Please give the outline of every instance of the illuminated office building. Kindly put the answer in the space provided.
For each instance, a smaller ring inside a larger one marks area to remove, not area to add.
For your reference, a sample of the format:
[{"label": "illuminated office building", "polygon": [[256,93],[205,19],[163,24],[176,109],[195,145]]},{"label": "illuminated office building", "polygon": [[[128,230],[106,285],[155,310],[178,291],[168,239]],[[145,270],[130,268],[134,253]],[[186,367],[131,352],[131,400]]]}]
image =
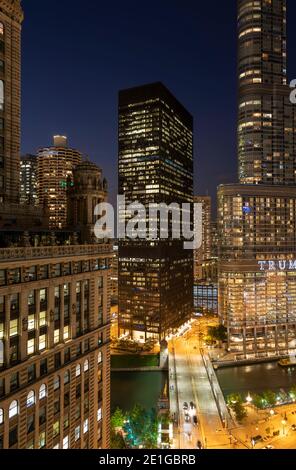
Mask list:
[{"label": "illuminated office building", "polygon": [[23,204],[33,205],[37,205],[38,198],[37,189],[37,156],[35,155],[26,154],[26,155],[21,156],[20,167],[20,203]]},{"label": "illuminated office building", "polygon": [[228,330],[228,348],[240,357],[248,357],[286,354],[295,349],[296,327],[296,265],[295,261],[296,243],[296,186],[295,131],[295,107],[289,101],[290,90],[287,85],[286,56],[286,0],[238,0],[238,39],[239,107],[238,130],[239,184],[220,186],[218,193],[218,214],[220,245],[219,262],[219,312],[221,320]]},{"label": "illuminated office building", "polygon": [[203,273],[202,266],[204,261],[211,258],[212,251],[212,247],[211,218],[212,220],[211,211],[211,197],[207,196],[194,196],[194,203],[202,205],[202,244],[200,248],[194,251],[194,279],[199,280],[203,278]]},{"label": "illuminated office building", "polygon": [[[5,77],[5,111],[0,112],[0,118],[5,127],[5,149],[0,181],[5,183],[0,189],[0,409],[0,449],[108,448],[110,444],[109,420],[110,407],[110,263],[112,256],[112,246],[107,242],[102,244],[86,236],[89,232],[89,219],[85,218],[79,225],[68,226],[67,230],[49,231],[48,218],[43,213],[43,207],[25,206],[18,204],[20,172],[19,168],[20,66],[20,24],[23,16],[19,0],[1,0],[0,17],[0,74]],[[97,179],[93,183],[79,189],[86,199],[84,206],[86,214],[92,214],[92,198],[98,194],[97,188],[104,188],[98,195],[104,200],[106,196],[105,186],[100,171],[91,166],[91,175]],[[57,179],[67,177],[72,172],[64,162],[67,151],[63,146],[64,140],[59,139],[60,159],[63,163],[61,174],[58,164],[52,167],[44,165],[44,172],[52,171]],[[65,193],[72,202],[75,184],[85,181],[89,174],[89,165],[81,166],[74,172],[73,183]],[[80,163],[79,154],[73,151],[73,163]],[[3,79],[0,83],[0,99],[3,86]]]},{"label": "illuminated office building", "polygon": [[[119,194],[124,195],[127,203],[139,201],[147,207],[149,203],[193,203],[193,118],[168,90],[160,82],[123,91],[119,95]],[[193,258],[191,250],[183,250],[183,240],[173,240],[170,235],[168,240],[158,237],[155,241],[141,240],[119,240],[119,333],[129,333],[135,338],[143,341],[150,337],[158,339],[177,328],[191,317],[193,308]]]},{"label": "illuminated office building", "polygon": [[82,155],[78,150],[68,147],[67,137],[61,136],[54,136],[53,146],[39,149],[38,154],[38,197],[40,205],[47,204],[49,211],[49,220],[50,228],[55,229],[61,229],[66,227],[67,221],[67,180],[72,177],[73,170],[81,161]]}]

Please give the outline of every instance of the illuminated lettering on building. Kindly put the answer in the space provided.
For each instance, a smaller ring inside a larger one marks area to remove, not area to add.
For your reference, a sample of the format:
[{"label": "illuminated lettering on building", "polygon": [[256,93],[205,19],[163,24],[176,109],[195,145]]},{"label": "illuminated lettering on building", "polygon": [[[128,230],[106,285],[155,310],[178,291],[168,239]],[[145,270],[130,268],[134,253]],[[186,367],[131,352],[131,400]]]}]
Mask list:
[{"label": "illuminated lettering on building", "polygon": [[260,271],[296,271],[296,260],[268,260],[266,261],[258,261],[258,266],[259,264]]}]

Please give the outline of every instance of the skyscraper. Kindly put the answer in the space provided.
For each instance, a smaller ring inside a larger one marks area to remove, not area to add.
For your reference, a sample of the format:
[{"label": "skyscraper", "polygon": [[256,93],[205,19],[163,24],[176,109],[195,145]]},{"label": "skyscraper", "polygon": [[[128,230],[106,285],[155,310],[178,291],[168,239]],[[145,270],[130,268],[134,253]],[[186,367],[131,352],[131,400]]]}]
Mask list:
[{"label": "skyscraper", "polygon": [[[5,81],[0,81],[0,96],[4,88],[5,103],[0,122],[5,126],[5,138],[2,134],[5,146],[0,205],[1,218],[0,255],[0,449],[105,448],[109,447],[110,385],[110,354],[109,349],[110,327],[110,290],[109,283],[112,246],[87,237],[89,230],[89,219],[83,218],[78,226],[69,226],[66,231],[59,230],[55,232],[45,224],[47,217],[43,217],[43,208],[18,205],[20,175],[19,171],[20,61],[20,26],[22,14],[19,0],[1,0],[0,19],[0,67],[2,73],[5,61]],[[56,178],[71,176],[72,184],[66,185],[64,194],[71,200],[71,190],[78,186],[85,199],[84,209],[88,215],[93,213],[92,199],[97,187],[107,188],[96,166],[91,166],[92,178],[96,177],[95,185],[89,184],[89,166],[78,166],[75,171],[64,172],[65,165],[63,161],[61,175],[59,165],[46,169],[53,172]],[[73,153],[73,160],[79,164],[79,154]],[[104,200],[106,196],[105,190],[99,194]],[[64,139],[59,139],[59,145],[64,144]]]},{"label": "skyscraper", "polygon": [[23,12],[20,4],[20,0],[4,0],[1,2],[0,19],[0,203],[17,203],[19,199],[19,161],[20,145],[21,91],[20,86],[21,64],[21,26],[23,19]]},{"label": "skyscraper", "polygon": [[203,279],[202,270],[202,266],[203,262],[211,258],[212,248],[212,243],[211,238],[212,234],[211,227],[212,227],[211,222],[212,217],[211,212],[211,197],[207,196],[194,196],[194,203],[202,205],[202,246],[194,252],[194,275],[195,279]]},{"label": "skyscraper", "polygon": [[54,136],[53,146],[39,149],[38,154],[38,198],[40,204],[47,204],[49,209],[49,218],[50,228],[55,229],[65,228],[67,223],[67,184],[68,178],[72,176],[73,169],[81,162],[82,155],[78,150],[68,147],[67,137],[62,136]]},{"label": "skyscraper", "polygon": [[[127,204],[139,201],[147,208],[149,203],[193,203],[193,118],[162,83],[155,83],[119,92],[119,194],[124,195]],[[119,332],[129,332],[136,339],[145,340],[150,337],[161,338],[190,318],[192,311],[193,281],[193,256],[191,251],[183,249],[183,240],[173,240],[171,236],[169,240],[160,239],[154,240],[119,240]]]},{"label": "skyscraper", "polygon": [[37,205],[38,198],[37,187],[37,155],[26,154],[26,155],[21,156],[20,169],[20,203],[22,204]]},{"label": "skyscraper", "polygon": [[240,357],[259,357],[263,355],[286,354],[295,349],[296,327],[295,303],[296,299],[296,264],[295,260],[296,242],[296,209],[295,108],[290,102],[286,71],[286,0],[238,0],[238,65],[239,94],[238,147],[240,184],[221,186],[218,192],[218,214],[220,245],[219,280],[219,310],[222,322],[228,328],[228,347]]}]

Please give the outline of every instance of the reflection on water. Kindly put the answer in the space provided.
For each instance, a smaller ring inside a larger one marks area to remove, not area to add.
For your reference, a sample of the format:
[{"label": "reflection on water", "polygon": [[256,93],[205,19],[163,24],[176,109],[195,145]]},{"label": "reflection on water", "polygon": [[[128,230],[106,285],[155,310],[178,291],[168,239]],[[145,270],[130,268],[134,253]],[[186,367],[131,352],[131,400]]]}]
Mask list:
[{"label": "reflection on water", "polygon": [[147,409],[155,408],[157,404],[157,401],[163,389],[167,375],[165,372],[111,372],[111,412],[118,406],[125,411],[131,410],[136,403],[140,404]]},{"label": "reflection on water", "polygon": [[235,367],[220,369],[216,372],[222,390],[225,396],[236,392],[246,396],[248,392],[259,393],[268,390],[279,391],[280,389],[289,390],[291,386],[296,385],[296,368],[290,369],[284,369],[278,366],[277,362],[270,363],[251,365],[239,367]]}]

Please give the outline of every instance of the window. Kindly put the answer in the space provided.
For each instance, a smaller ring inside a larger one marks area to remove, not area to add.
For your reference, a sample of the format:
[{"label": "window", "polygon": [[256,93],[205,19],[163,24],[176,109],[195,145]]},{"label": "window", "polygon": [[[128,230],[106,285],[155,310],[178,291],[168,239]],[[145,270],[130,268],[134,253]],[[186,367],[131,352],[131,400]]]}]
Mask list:
[{"label": "window", "polygon": [[55,330],[54,333],[54,344],[58,344],[60,340],[60,330],[58,329],[59,330]]},{"label": "window", "polygon": [[31,450],[34,449],[34,439],[31,439],[31,440],[27,442],[27,446],[26,448],[27,450]]},{"label": "window", "polygon": [[87,372],[89,369],[89,361],[87,360],[85,360],[84,365],[84,372]]},{"label": "window", "polygon": [[102,410],[100,407],[97,412],[97,420],[99,423],[102,419]]},{"label": "window", "polygon": [[61,367],[61,353],[57,353],[56,352],[54,361],[55,365],[55,369],[57,369]]},{"label": "window", "polygon": [[64,375],[64,383],[65,385],[69,383],[70,381],[70,372],[67,370]]},{"label": "window", "polygon": [[6,314],[5,313],[5,298],[2,294],[0,297],[0,315]]},{"label": "window", "polygon": [[64,413],[64,429],[67,429],[69,426],[69,413]]},{"label": "window", "polygon": [[35,430],[35,415],[33,414],[29,416],[28,415],[27,422],[27,434],[29,434]]},{"label": "window", "polygon": [[43,384],[40,386],[39,393],[39,400],[41,400],[45,398],[46,398],[47,394],[47,388],[45,384]]},{"label": "window", "polygon": [[47,299],[47,291],[45,287],[44,289],[40,289],[40,304],[43,305],[46,303]]},{"label": "window", "polygon": [[54,401],[54,414],[56,414],[60,412],[60,399],[58,399]]},{"label": "window", "polygon": [[4,422],[4,413],[3,409],[0,409],[0,424],[3,424]]},{"label": "window", "polygon": [[101,364],[102,362],[102,352],[99,352],[98,355],[98,364]]},{"label": "window", "polygon": [[45,350],[46,348],[46,335],[43,335],[39,337],[39,351]]},{"label": "window", "polygon": [[35,340],[34,338],[32,339],[27,341],[27,354],[30,355],[34,354],[35,350]]},{"label": "window", "polygon": [[69,392],[68,392],[64,394],[64,408],[67,408],[69,406],[70,402],[70,396]]},{"label": "window", "polygon": [[39,412],[39,426],[41,426],[46,423],[46,407],[42,407]]},{"label": "window", "polygon": [[0,272],[0,286],[5,286],[6,284],[6,270],[1,269]]},{"label": "window", "polygon": [[19,406],[18,401],[15,400],[10,404],[9,409],[9,417],[10,419],[18,415],[19,413]]},{"label": "window", "polygon": [[28,367],[28,383],[29,383],[33,382],[36,378],[36,366],[37,365],[33,364]]},{"label": "window", "polygon": [[60,445],[58,444],[57,444],[52,448],[55,450],[56,450],[60,449]]},{"label": "window", "polygon": [[35,405],[35,393],[33,390],[29,392],[27,396],[27,408],[31,407]]},{"label": "window", "polygon": [[84,422],[83,426],[83,430],[84,434],[88,432],[89,426],[89,422],[87,418]]},{"label": "window", "polygon": [[81,374],[81,368],[80,364],[77,364],[76,369],[76,377],[80,376]]},{"label": "window", "polygon": [[10,378],[10,393],[14,392],[16,390],[19,388],[19,374],[17,373],[13,373]]},{"label": "window", "polygon": [[71,352],[70,348],[66,348],[68,349],[65,349],[64,356],[64,363],[66,364],[70,362],[71,358]]},{"label": "window", "polygon": [[61,422],[57,421],[53,424],[53,438],[56,438],[60,433],[60,423]]},{"label": "window", "polygon": [[47,322],[46,321],[46,311],[41,311],[39,315],[39,326],[41,327],[46,326]]},{"label": "window", "polygon": [[0,398],[3,398],[5,395],[5,380],[4,378],[0,378]]},{"label": "window", "polygon": [[66,436],[63,440],[63,449],[69,449],[69,436]]},{"label": "window", "polygon": [[45,447],[46,443],[46,435],[45,431],[39,434],[39,447],[40,449]]},{"label": "window", "polygon": [[18,427],[15,427],[9,431],[9,448],[10,448],[16,445],[18,441]]},{"label": "window", "polygon": [[14,320],[11,320],[10,323],[10,337],[13,337],[18,336],[18,319]]},{"label": "window", "polygon": [[3,36],[4,34],[4,25],[1,21],[0,23],[0,36]]},{"label": "window", "polygon": [[40,376],[43,376],[47,374],[47,359],[42,359],[40,363]]},{"label": "window", "polygon": [[35,314],[29,314],[28,317],[28,331],[33,331],[35,328]]},{"label": "window", "polygon": [[11,314],[17,314],[19,310],[19,295],[17,294],[12,294],[10,297],[10,304]]},{"label": "window", "polygon": [[69,338],[70,329],[69,326],[65,326],[64,329],[64,340],[68,340]]},{"label": "window", "polygon": [[54,378],[54,390],[58,390],[60,387],[60,378],[61,377],[57,376]]},{"label": "window", "polygon": [[77,426],[75,429],[75,442],[77,442],[80,438],[80,426]]}]

